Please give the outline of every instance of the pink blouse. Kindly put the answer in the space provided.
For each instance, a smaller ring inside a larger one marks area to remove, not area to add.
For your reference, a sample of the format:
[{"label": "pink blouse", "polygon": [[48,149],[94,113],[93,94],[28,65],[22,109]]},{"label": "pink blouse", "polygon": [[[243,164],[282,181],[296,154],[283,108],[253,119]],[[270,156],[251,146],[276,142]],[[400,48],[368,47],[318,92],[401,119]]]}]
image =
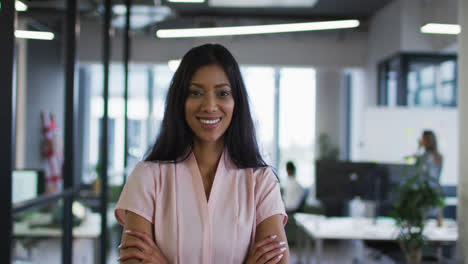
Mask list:
[{"label": "pink blouse", "polygon": [[132,211],[153,223],[156,242],[170,263],[201,263],[205,264],[226,263],[241,263],[245,260],[250,246],[255,237],[256,226],[268,217],[278,214],[284,215],[283,225],[288,221],[281,196],[279,184],[271,168],[239,169],[232,163],[226,151],[224,151],[219,162],[208,201],[207,201],[199,169],[193,152],[185,161],[177,163],[142,162],[138,163],[126,182],[115,210],[115,215],[120,224],[125,225],[125,210]]}]

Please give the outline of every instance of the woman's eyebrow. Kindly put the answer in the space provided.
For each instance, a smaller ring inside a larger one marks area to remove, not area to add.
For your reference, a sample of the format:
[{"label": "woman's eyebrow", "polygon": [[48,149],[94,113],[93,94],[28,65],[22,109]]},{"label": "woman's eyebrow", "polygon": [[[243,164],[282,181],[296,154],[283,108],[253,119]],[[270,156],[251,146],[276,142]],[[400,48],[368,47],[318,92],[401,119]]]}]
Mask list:
[{"label": "woman's eyebrow", "polygon": [[204,88],[205,87],[201,84],[192,82],[191,81],[190,86],[195,86],[200,88]]},{"label": "woman's eyebrow", "polygon": [[231,87],[230,84],[226,83],[221,83],[216,85],[215,84],[215,88],[219,88],[228,87],[230,88]]},{"label": "woman's eyebrow", "polygon": [[[221,84],[216,84],[215,87],[216,88],[231,87],[229,83],[219,83]],[[202,84],[194,82],[192,82],[191,81],[190,86],[195,86],[199,88],[203,88],[206,87]]]}]

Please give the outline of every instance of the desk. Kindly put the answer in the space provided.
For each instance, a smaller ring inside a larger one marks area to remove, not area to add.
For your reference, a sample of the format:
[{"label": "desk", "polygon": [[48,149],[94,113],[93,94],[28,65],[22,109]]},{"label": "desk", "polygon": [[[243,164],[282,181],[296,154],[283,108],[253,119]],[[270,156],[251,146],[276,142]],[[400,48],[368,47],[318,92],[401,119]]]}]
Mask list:
[{"label": "desk", "polygon": [[[358,262],[362,263],[364,250],[362,240],[396,241],[398,234],[398,229],[393,219],[387,218],[374,220],[373,218],[339,217],[327,217],[319,215],[314,215],[299,213],[294,215],[297,225],[303,230],[306,235],[315,241],[315,245],[316,263],[320,263],[322,257],[323,245],[323,239],[356,240],[361,242],[356,251],[356,257]],[[458,231],[456,221],[449,219],[444,219],[444,223],[442,227],[437,227],[436,220],[428,220],[426,225],[424,234],[429,241],[438,242],[456,242],[458,237]],[[306,252],[309,253],[310,249],[307,238],[306,241]],[[310,262],[310,257],[308,253],[306,262]]]},{"label": "desk", "polygon": [[[94,257],[96,261],[97,256],[98,244],[101,232],[101,218],[99,213],[88,213],[85,219],[80,225],[73,228],[73,237],[83,239],[92,239],[94,242]],[[54,227],[30,227],[30,220],[28,220],[13,223],[13,236],[21,238],[62,238],[62,229]],[[108,227],[110,227],[116,223],[116,219],[113,215],[113,211],[108,211]],[[41,219],[45,222],[47,222],[51,216],[50,214],[38,213],[36,217]]]}]

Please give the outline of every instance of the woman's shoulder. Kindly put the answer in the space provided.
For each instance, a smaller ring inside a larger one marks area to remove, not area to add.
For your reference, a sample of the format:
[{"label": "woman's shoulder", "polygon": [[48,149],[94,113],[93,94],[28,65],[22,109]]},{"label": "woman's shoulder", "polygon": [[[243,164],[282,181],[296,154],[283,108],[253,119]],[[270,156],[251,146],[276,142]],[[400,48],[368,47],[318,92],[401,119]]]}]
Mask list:
[{"label": "woman's shoulder", "polygon": [[261,166],[263,167],[249,168],[251,174],[257,181],[266,180],[277,180],[277,177],[275,172],[273,168],[269,166]]},{"label": "woman's shoulder", "polygon": [[158,161],[140,161],[135,165],[135,169],[139,168],[152,169],[160,167],[160,162]]}]

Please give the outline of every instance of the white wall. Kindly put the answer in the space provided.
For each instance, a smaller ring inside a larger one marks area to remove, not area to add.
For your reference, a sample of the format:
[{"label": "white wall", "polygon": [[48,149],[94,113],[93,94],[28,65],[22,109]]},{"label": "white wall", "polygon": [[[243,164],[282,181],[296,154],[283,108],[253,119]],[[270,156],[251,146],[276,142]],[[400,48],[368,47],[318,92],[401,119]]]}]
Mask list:
[{"label": "white wall", "polygon": [[361,135],[364,124],[364,114],[366,98],[365,87],[366,82],[365,69],[348,69],[347,72],[352,75],[351,94],[351,119],[350,154],[350,160],[360,160],[363,146],[362,143]]},{"label": "white wall", "polygon": [[[424,5],[429,7],[425,9],[423,7],[423,1],[405,0],[400,2],[401,14],[401,21],[400,28],[401,32],[400,43],[400,51],[405,52],[430,52],[434,51],[431,44],[430,40],[431,36],[427,34],[420,34],[420,28],[424,23],[424,11],[433,5],[427,4]],[[441,2],[439,1],[432,1],[435,2]]]},{"label": "white wall", "polygon": [[401,27],[400,28],[401,22],[401,5],[400,1],[396,0],[377,12],[371,20],[368,41],[368,55],[366,75],[367,76],[366,89],[366,105],[376,105],[377,101],[377,64],[382,60],[397,53],[400,49]]},{"label": "white wall", "polygon": [[[345,137],[344,133],[344,105],[340,103],[344,100],[343,82],[342,84],[343,76],[343,71],[334,69],[318,69],[316,73],[317,86],[316,93],[316,133],[317,137],[324,133],[328,135],[330,139],[330,143],[340,148],[340,153],[344,148],[342,141]],[[317,153],[319,157],[321,153]]]},{"label": "white wall", "polygon": [[363,130],[364,133],[361,160],[386,163],[405,163],[404,157],[415,154],[418,150],[418,143],[424,130],[432,130],[436,135],[438,143],[438,148],[443,157],[443,167],[440,180],[441,185],[456,185],[458,181],[458,168],[459,164],[458,153],[459,149],[458,140],[458,113],[457,109],[443,108],[424,109],[418,108],[398,108],[376,107],[368,107],[365,112],[366,125]]}]

